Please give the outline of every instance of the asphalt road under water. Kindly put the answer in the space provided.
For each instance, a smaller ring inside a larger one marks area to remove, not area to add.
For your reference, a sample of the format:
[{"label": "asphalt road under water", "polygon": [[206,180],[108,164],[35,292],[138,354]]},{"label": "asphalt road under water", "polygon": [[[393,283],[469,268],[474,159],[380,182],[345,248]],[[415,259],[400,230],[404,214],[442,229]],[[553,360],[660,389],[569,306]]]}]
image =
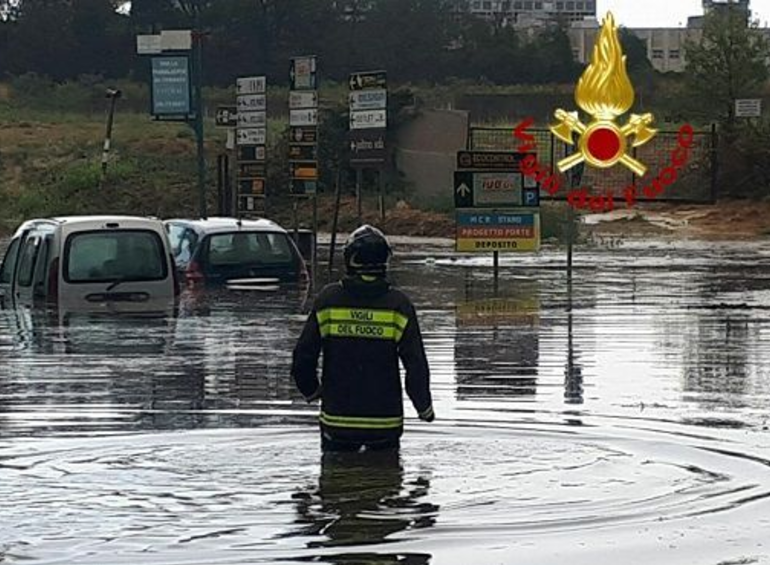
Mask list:
[{"label": "asphalt road under water", "polygon": [[315,412],[294,390],[288,375],[291,349],[303,322],[309,297],[297,289],[184,296],[178,314],[123,319],[74,313],[0,312],[0,563],[175,564],[317,563],[348,564],[592,563],[707,564],[770,563],[770,415],[770,243],[627,243],[616,249],[578,250],[573,283],[568,285],[562,251],[504,259],[499,289],[495,293],[487,259],[402,246],[393,277],[416,301],[432,369],[437,422],[419,423],[411,406],[401,453],[320,456]]}]

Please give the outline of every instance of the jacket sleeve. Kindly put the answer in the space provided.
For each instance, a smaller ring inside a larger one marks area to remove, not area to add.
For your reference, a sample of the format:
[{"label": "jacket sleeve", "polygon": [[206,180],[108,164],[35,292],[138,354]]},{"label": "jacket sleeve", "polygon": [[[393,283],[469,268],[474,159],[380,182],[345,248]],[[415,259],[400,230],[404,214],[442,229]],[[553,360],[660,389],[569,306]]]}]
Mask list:
[{"label": "jacket sleeve", "polygon": [[420,418],[427,421],[432,421],[434,417],[430,387],[430,373],[421,333],[415,310],[412,304],[407,303],[408,321],[406,328],[400,341],[398,350],[400,358],[406,371],[405,383],[407,393]]},{"label": "jacket sleeve", "polygon": [[322,344],[322,340],[316,314],[316,308],[313,308],[305,324],[302,332],[293,352],[293,359],[291,373],[297,387],[309,403],[320,397],[321,391],[318,375],[318,361]]}]

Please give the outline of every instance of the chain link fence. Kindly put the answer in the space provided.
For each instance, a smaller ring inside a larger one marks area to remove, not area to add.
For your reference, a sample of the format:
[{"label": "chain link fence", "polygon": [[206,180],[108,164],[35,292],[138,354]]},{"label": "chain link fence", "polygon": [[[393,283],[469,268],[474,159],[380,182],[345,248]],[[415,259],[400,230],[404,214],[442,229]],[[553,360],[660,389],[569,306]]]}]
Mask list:
[{"label": "chain link fence", "polygon": [[[626,188],[636,185],[638,197],[644,200],[644,190],[663,170],[671,165],[671,155],[678,145],[678,131],[659,131],[655,137],[642,147],[631,149],[631,155],[645,164],[648,168],[646,175],[640,178],[620,164],[608,169],[602,170],[587,166],[580,185],[594,194],[605,194],[611,190],[617,199],[623,199]],[[716,128],[706,131],[696,131],[687,164],[680,170],[676,182],[664,190],[662,194],[653,200],[659,202],[671,202],[708,204],[716,201],[717,172],[716,161],[717,134]],[[513,128],[489,127],[473,127],[469,129],[468,149],[483,151],[516,151],[521,142],[513,136]],[[536,139],[538,162],[553,173],[559,174],[555,164],[573,152],[573,147],[556,138],[548,129],[528,129],[527,133]],[[563,175],[562,190],[552,199],[565,201],[569,185],[568,174]],[[549,198],[544,192],[542,198]]]}]

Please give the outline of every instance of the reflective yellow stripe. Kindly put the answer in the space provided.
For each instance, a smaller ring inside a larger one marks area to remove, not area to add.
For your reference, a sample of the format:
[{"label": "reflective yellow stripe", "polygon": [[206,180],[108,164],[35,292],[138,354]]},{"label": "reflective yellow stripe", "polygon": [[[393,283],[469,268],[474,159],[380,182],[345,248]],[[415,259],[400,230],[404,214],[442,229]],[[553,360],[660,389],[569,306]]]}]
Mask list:
[{"label": "reflective yellow stripe", "polygon": [[323,424],[333,427],[367,429],[390,429],[402,427],[403,421],[403,417],[393,417],[389,418],[383,417],[378,418],[334,416],[321,412],[320,419]]},{"label": "reflective yellow stripe", "polygon": [[403,332],[392,326],[373,324],[339,323],[333,322],[321,326],[320,331],[322,337],[362,338],[367,339],[376,339],[396,341],[400,341]]},{"label": "reflective yellow stripe", "polygon": [[352,308],[326,308],[316,313],[322,337],[344,337],[378,339],[400,341],[408,324],[408,318],[398,312],[390,310],[357,309]]},{"label": "reflective yellow stripe", "polygon": [[405,330],[408,324],[408,318],[397,311],[391,310],[357,309],[359,308],[334,308],[321,309],[317,314],[318,323],[333,322],[374,323],[393,324],[398,327],[401,331]]}]

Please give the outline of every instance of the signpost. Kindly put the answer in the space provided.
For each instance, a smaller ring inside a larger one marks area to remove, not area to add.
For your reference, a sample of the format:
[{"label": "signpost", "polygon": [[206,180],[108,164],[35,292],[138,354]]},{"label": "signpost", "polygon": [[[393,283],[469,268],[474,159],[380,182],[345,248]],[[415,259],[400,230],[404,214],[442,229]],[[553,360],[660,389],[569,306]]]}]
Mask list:
[{"label": "signpost", "polygon": [[229,106],[218,106],[216,111],[215,120],[215,126],[223,128],[235,128],[238,124],[238,120],[237,107],[228,105]]},{"label": "signpost", "polygon": [[196,11],[195,20],[195,30],[166,30],[158,34],[136,36],[137,54],[150,57],[151,77],[150,93],[151,97],[151,114],[156,120],[181,121],[188,123],[195,131],[196,139],[198,188],[199,198],[199,209],[201,217],[207,217],[206,190],[206,176],[202,84],[203,65],[202,48],[203,33],[199,30],[199,19]]},{"label": "signpost", "polygon": [[457,217],[456,228],[456,251],[461,252],[493,252],[495,289],[497,289],[499,277],[499,253],[539,251],[541,238],[540,221],[540,187],[522,174],[522,163],[527,154],[518,152],[494,151],[459,151],[453,189]]},{"label": "signpost", "polygon": [[382,170],[387,158],[386,140],[387,126],[387,75],[384,70],[352,73],[349,78],[349,125],[350,165],[356,169],[356,194],[359,224],[362,217],[362,206],[361,187],[364,167],[371,167],[377,169],[378,189],[378,197],[380,217],[384,219],[385,212],[382,188]]},{"label": "signpost", "polygon": [[236,124],[237,164],[238,205],[239,215],[257,212],[257,203],[261,200],[264,204],[268,193],[266,177],[267,114],[266,77],[262,76],[239,77],[236,81],[236,97],[237,117]]},{"label": "signpost", "polygon": [[311,258],[313,283],[317,272],[317,253],[318,213],[317,190],[319,173],[318,156],[318,138],[319,108],[317,58],[313,56],[292,57],[290,68],[289,117],[290,135],[288,153],[290,180],[290,194],[295,197],[293,209],[294,215],[294,239],[299,243],[299,202],[301,198],[312,198],[313,214],[313,241]]}]

